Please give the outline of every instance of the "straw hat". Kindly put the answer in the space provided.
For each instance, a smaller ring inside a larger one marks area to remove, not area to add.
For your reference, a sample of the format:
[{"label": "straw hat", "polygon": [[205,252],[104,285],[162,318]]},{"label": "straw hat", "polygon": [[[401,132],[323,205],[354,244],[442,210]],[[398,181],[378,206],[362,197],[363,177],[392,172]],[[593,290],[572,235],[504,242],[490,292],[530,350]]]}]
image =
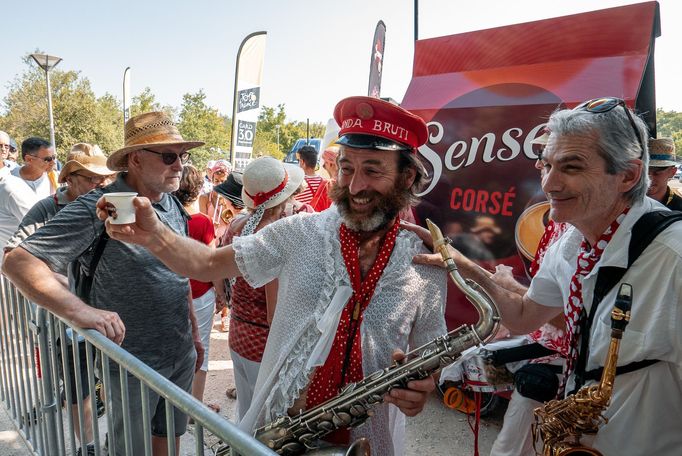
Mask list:
[{"label": "straw hat", "polygon": [[676,166],[677,164],[675,145],[672,138],[660,138],[654,139],[650,139],[648,144],[649,148],[649,167],[665,167]]},{"label": "straw hat", "polygon": [[101,150],[99,146],[85,143],[79,143],[73,146],[67,157],[67,161],[60,171],[58,179],[58,183],[64,183],[67,176],[79,170],[84,170],[89,173],[100,176],[108,176],[116,173],[107,167],[107,158]]},{"label": "straw hat", "polygon": [[114,152],[109,158],[106,165],[111,169],[117,171],[123,171],[127,169],[127,156],[131,152],[147,148],[151,148],[161,146],[182,145],[186,151],[206,144],[200,141],[185,141],[180,134],[177,128],[165,112],[149,112],[130,118],[126,123],[124,129],[124,147]]},{"label": "straw hat", "polygon": [[243,174],[242,200],[247,208],[254,209],[261,205],[266,209],[277,206],[291,196],[300,186],[304,178],[304,171],[297,165],[285,164],[268,155],[251,161],[246,167]]}]

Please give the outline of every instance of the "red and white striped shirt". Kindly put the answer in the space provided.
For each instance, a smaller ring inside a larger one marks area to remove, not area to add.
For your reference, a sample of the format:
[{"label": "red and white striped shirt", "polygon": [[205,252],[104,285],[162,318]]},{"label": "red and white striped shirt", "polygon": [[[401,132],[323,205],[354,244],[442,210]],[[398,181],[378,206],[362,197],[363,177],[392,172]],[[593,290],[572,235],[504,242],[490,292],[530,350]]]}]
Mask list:
[{"label": "red and white striped shirt", "polygon": [[325,180],[321,176],[315,175],[310,176],[306,175],[305,179],[307,183],[307,188],[297,195],[296,195],[295,199],[300,202],[307,204],[311,202],[318,189],[322,184]]}]

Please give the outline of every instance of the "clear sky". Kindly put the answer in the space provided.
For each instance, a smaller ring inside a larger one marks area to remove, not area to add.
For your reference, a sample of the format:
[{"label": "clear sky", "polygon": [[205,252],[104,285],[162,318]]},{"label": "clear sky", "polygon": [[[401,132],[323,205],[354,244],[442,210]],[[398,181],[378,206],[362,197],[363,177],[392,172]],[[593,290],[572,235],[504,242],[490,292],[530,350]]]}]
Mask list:
[{"label": "clear sky", "polygon": [[[289,119],[327,122],[336,102],[346,96],[366,94],[372,40],[376,22],[381,19],[387,26],[382,95],[401,101],[410,80],[413,54],[413,0],[240,0],[99,0],[35,0],[3,2],[3,39],[0,43],[0,99],[6,95],[8,83],[25,68],[20,57],[37,49],[64,58],[58,68],[65,70],[80,70],[91,82],[97,96],[109,92],[121,100],[123,72],[126,66],[132,67],[132,91],[134,96],[148,85],[161,103],[180,106],[183,93],[205,90],[209,104],[223,113],[231,114],[235,58],[241,40],[252,31],[266,30],[268,35],[261,103],[270,107],[284,102]],[[565,15],[638,2],[625,0],[420,0],[419,5],[419,37],[428,38]],[[657,106],[682,112],[682,56],[682,0],[660,0],[662,36],[656,42]]]}]

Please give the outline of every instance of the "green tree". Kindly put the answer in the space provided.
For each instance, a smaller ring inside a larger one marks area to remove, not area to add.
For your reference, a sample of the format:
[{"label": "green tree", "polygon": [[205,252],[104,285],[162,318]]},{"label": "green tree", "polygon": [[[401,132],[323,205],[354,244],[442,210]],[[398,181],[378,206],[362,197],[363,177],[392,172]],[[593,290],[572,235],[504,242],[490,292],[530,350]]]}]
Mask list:
[{"label": "green tree", "polygon": [[682,113],[674,111],[664,111],[663,109],[659,108],[656,113],[657,123],[657,132],[659,137],[672,137],[675,143],[676,151],[682,151]]},{"label": "green tree", "polygon": [[[263,154],[271,155],[279,159],[283,159],[297,140],[301,138],[306,138],[306,122],[298,121],[286,121],[285,104],[280,104],[275,108],[263,106],[259,115],[256,138],[255,143],[263,144],[263,150]],[[310,138],[321,137],[324,135],[325,126],[321,123],[310,123]],[[267,150],[271,150],[280,152],[278,154],[265,152]],[[279,133],[279,151],[277,149],[277,137]],[[256,145],[254,145],[254,154],[256,150]],[[273,150],[272,146],[273,142],[275,146]]]},{"label": "green tree", "polygon": [[[55,69],[50,72],[56,147],[59,158],[63,161],[72,145],[79,142],[98,143],[106,153],[121,147],[123,135],[122,113],[116,99],[110,94],[97,98],[92,90],[89,80],[76,71],[62,71]],[[6,131],[19,143],[29,136],[38,136],[49,139],[49,120],[47,112],[46,85],[44,72],[26,58],[27,69],[10,83],[8,93],[3,101],[4,113],[0,118],[0,128]]]},{"label": "green tree", "polygon": [[197,140],[205,142],[204,146],[192,150],[192,163],[200,169],[204,169],[207,161],[221,158],[229,159],[230,132],[227,127],[227,119],[221,116],[215,108],[209,107],[206,103],[206,94],[202,90],[193,94],[188,93],[184,95],[178,121],[178,128],[183,137],[187,140]]},{"label": "green tree", "polygon": [[145,87],[141,93],[133,97],[131,101],[131,116],[135,116],[144,113],[154,111],[162,111],[169,115],[174,121],[176,117],[176,110],[173,106],[167,105],[163,106],[157,101],[155,96],[149,87]]}]

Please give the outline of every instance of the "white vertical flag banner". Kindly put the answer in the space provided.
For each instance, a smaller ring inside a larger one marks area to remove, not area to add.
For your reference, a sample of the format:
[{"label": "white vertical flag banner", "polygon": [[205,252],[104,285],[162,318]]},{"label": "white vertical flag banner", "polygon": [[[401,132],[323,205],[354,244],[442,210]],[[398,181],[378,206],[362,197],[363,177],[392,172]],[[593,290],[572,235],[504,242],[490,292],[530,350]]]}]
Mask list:
[{"label": "white vertical flag banner", "polygon": [[131,116],[130,114],[131,106],[131,68],[127,67],[124,72],[123,87],[123,107],[124,125]]},{"label": "white vertical flag banner", "polygon": [[261,88],[267,31],[252,33],[245,38],[241,45],[237,56],[232,124],[231,160],[235,170],[243,171],[251,159],[256,130],[257,121],[260,110]]}]

